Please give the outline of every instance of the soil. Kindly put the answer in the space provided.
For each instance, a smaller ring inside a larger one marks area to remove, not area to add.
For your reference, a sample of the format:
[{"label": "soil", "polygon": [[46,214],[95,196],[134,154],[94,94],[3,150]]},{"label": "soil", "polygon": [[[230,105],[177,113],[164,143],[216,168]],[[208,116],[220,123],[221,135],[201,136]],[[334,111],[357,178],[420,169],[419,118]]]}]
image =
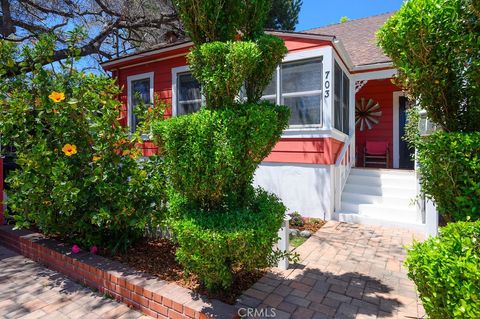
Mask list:
[{"label": "soil", "polygon": [[320,222],[314,223],[305,222],[303,226],[298,226],[290,225],[289,227],[292,229],[296,229],[300,231],[307,230],[311,232],[313,234],[319,230],[320,228],[326,224],[326,221],[322,220],[318,221]]},{"label": "soil", "polygon": [[235,279],[231,289],[228,291],[208,292],[195,275],[191,274],[187,275],[181,266],[175,259],[176,246],[169,239],[161,239],[157,240],[144,240],[139,242],[131,248],[125,253],[107,257],[128,265],[135,269],[155,276],[162,280],[173,282],[213,299],[217,299],[229,304],[235,304],[237,299],[243,292],[249,288],[264,275],[265,271],[247,272],[239,272],[235,274]]}]

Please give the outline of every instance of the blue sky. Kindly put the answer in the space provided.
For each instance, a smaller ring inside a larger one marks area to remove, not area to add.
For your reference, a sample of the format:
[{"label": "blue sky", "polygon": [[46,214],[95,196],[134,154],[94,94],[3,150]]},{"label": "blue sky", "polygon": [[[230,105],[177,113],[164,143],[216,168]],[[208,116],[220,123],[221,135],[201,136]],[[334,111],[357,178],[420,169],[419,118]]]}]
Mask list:
[{"label": "blue sky", "polygon": [[403,0],[303,0],[303,5],[299,17],[299,22],[296,28],[297,31],[301,31],[334,23],[338,23],[342,16],[346,16],[350,19],[356,19],[369,16],[388,12],[398,10],[403,2]]}]

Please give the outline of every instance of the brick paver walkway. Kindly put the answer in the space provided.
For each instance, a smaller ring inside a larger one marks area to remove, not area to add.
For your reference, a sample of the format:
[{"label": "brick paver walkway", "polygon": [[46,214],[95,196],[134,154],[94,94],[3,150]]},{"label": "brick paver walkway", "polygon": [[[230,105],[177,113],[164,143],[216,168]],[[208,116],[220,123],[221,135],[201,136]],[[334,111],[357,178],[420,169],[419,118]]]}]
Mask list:
[{"label": "brick paver walkway", "polygon": [[130,309],[126,306],[115,301],[104,298],[99,294],[77,284],[66,277],[42,266],[35,262],[7,249],[0,245],[0,318],[23,318],[27,319],[42,318],[53,318],[57,319],[68,318],[79,318],[83,319],[98,318],[113,318],[126,319],[149,318],[136,311]]},{"label": "brick paver walkway", "polygon": [[275,313],[275,318],[296,318],[300,319],[341,318],[420,318],[424,316],[423,308],[419,303],[413,283],[406,277],[406,271],[402,266],[405,255],[404,245],[411,243],[413,238],[421,239],[420,235],[401,229],[385,228],[333,222],[329,222],[296,250],[301,256],[301,261],[292,269],[285,271],[273,271],[269,273],[243,294],[236,306],[256,309],[257,317],[268,317]]}]

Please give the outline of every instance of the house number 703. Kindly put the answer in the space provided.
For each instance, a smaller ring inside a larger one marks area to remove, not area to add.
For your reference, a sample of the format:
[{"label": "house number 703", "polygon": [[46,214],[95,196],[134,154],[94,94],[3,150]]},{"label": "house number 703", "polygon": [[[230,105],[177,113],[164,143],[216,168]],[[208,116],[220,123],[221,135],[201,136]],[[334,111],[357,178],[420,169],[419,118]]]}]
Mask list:
[{"label": "house number 703", "polygon": [[324,83],[325,91],[325,96],[323,97],[328,98],[330,95],[330,82],[329,77],[330,71],[326,71],[325,74],[325,85]]}]

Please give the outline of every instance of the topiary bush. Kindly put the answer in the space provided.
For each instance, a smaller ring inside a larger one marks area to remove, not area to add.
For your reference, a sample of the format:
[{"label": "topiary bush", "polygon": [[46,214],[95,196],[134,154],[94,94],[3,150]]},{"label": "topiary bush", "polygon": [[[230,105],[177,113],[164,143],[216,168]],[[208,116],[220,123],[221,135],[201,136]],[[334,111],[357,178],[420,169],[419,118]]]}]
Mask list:
[{"label": "topiary bush", "polygon": [[[46,234],[60,237],[68,241],[75,242],[87,248],[93,245],[106,247],[111,250],[125,249],[142,235],[147,224],[163,220],[165,179],[161,170],[161,159],[152,157],[152,162],[139,163],[140,151],[136,146],[137,140],[135,136],[130,136],[127,128],[121,127],[118,122],[120,103],[117,99],[119,89],[115,82],[107,77],[90,75],[76,71],[69,62],[53,70],[35,63],[38,52],[47,57],[53,53],[53,42],[46,36],[34,47],[19,48],[6,42],[0,42],[2,61],[12,57],[18,57],[33,70],[27,74],[21,72],[13,77],[2,77],[0,83],[0,133],[3,143],[16,149],[18,169],[11,173],[7,182],[10,186],[8,205],[18,227],[37,227]],[[1,65],[0,74],[13,74],[7,65]]]},{"label": "topiary bush", "polygon": [[422,188],[427,195],[435,201],[438,211],[446,222],[473,220],[480,220],[480,132],[464,133],[448,133],[439,131],[416,142],[418,160],[421,164],[418,169],[421,176],[421,182]]},{"label": "topiary bush", "polygon": [[239,204],[243,201],[252,182],[253,175],[258,165],[269,153],[281,135],[288,122],[289,111],[287,107],[273,105],[267,102],[256,104],[235,105],[218,110],[204,110],[188,115],[174,118],[159,122],[154,128],[154,132],[158,138],[157,144],[161,146],[164,155],[165,165],[165,171],[169,178],[171,188],[177,193],[182,195],[202,209],[214,209],[227,202]]},{"label": "topiary bush", "polygon": [[272,247],[276,243],[279,226],[283,220],[286,208],[276,197],[261,190],[254,191],[251,187],[249,191],[248,201],[245,205],[216,211],[198,210],[198,206],[177,202],[173,203],[172,210],[176,212],[175,216],[184,216],[180,218],[176,218],[171,222],[172,228],[179,246],[176,253],[178,259],[185,269],[198,275],[208,290],[214,290],[220,288],[228,288],[231,284],[236,273],[272,266],[276,263],[276,256],[283,255],[279,252],[272,252]]},{"label": "topiary bush", "polygon": [[392,59],[395,67],[398,71],[397,79],[400,85],[409,91],[413,99],[419,101],[421,107],[426,110],[429,118],[440,126],[446,131],[458,131],[471,132],[480,131],[480,2],[476,0],[413,0],[404,2],[402,6],[385,24],[378,32],[378,40],[385,53]]},{"label": "topiary bush", "polygon": [[408,270],[408,275],[415,283],[419,292],[422,303],[429,317],[433,319],[460,318],[480,318],[480,221],[476,222],[462,222],[452,223],[441,229],[438,237],[434,237],[422,242],[416,242],[409,248],[406,263]]}]

